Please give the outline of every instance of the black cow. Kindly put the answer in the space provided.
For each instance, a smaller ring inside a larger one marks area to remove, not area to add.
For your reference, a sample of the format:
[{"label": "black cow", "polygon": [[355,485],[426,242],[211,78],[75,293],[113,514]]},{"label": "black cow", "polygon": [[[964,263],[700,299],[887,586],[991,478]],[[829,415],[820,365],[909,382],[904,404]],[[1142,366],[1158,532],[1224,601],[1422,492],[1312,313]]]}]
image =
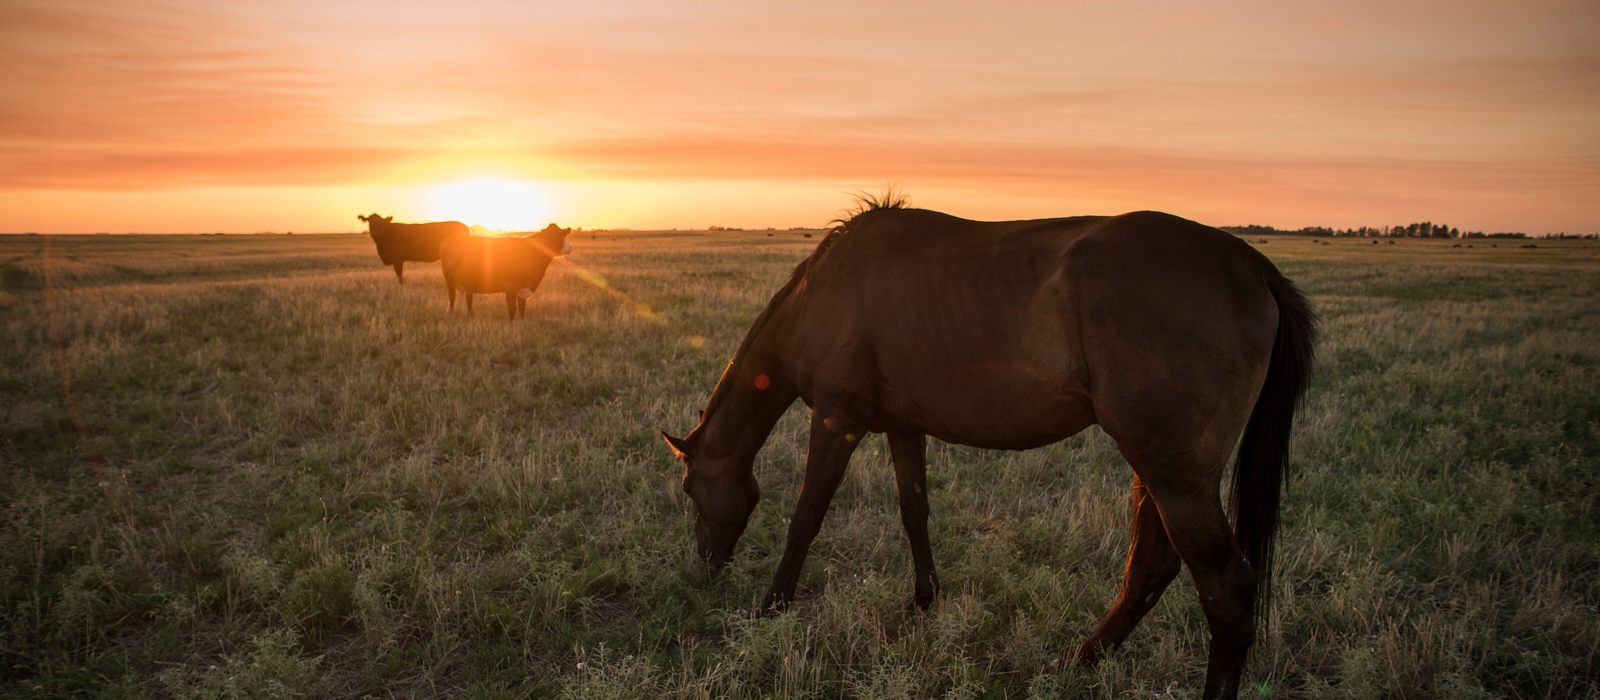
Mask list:
[{"label": "black cow", "polygon": [[383,217],[374,213],[370,215],[358,215],[358,219],[369,224],[369,234],[376,245],[379,256],[384,264],[393,267],[399,280],[403,285],[403,268],[405,262],[437,262],[441,259],[440,243],[451,236],[465,236],[469,234],[468,226],[458,221],[451,221],[414,224],[392,224],[393,217]]}]

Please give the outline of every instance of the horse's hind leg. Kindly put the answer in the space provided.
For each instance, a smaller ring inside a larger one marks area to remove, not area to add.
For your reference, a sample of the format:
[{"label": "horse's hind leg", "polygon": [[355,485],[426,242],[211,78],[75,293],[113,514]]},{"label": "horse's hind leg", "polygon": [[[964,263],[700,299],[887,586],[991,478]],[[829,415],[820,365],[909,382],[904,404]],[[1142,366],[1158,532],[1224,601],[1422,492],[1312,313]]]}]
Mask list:
[{"label": "horse's hind leg", "polygon": [[915,595],[913,602],[918,609],[927,610],[940,589],[928,534],[929,509],[926,485],[925,436],[919,433],[904,433],[892,432],[887,435],[893,461],[902,523],[909,539],[915,570]]},{"label": "horse's hind leg", "polygon": [[1156,603],[1164,591],[1181,569],[1181,561],[1169,539],[1154,498],[1135,474],[1131,500],[1131,540],[1120,592],[1116,601],[1097,630],[1079,649],[1077,659],[1079,664],[1094,664],[1104,653],[1118,649],[1140,621]]},{"label": "horse's hind leg", "polygon": [[1231,529],[1215,485],[1195,493],[1185,493],[1183,489],[1151,485],[1151,491],[1160,509],[1170,541],[1190,570],[1208,623],[1210,642],[1205,690],[1202,696],[1208,700],[1219,698],[1230,700],[1236,697],[1248,651],[1255,639],[1255,608],[1257,577]]},{"label": "horse's hind leg", "polygon": [[[1201,697],[1207,700],[1232,700],[1236,698],[1248,651],[1254,641],[1257,577],[1234,533],[1221,501],[1221,479],[1230,453],[1249,415],[1249,403],[1239,398],[1214,393],[1216,409],[1205,413],[1178,398],[1161,399],[1160,394],[1150,391],[1149,399],[1137,406],[1098,403],[1097,416],[1137,476],[1137,483],[1147,497],[1137,504],[1137,521],[1149,534],[1150,510],[1158,511],[1167,541],[1191,573],[1207,623],[1210,639],[1205,690]],[[1158,564],[1163,557],[1151,556]]]}]

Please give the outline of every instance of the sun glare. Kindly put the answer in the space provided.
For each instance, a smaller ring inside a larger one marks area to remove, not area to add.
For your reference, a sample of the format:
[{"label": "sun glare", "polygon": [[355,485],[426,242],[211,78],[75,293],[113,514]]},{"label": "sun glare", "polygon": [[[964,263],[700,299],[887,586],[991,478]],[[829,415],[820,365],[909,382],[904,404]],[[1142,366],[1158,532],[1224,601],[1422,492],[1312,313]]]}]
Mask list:
[{"label": "sun glare", "polygon": [[479,225],[494,229],[513,231],[536,230],[542,226],[548,210],[547,200],[540,188],[533,183],[493,179],[483,179],[447,184],[435,189],[432,198],[432,213],[437,219],[458,220],[470,225]]}]

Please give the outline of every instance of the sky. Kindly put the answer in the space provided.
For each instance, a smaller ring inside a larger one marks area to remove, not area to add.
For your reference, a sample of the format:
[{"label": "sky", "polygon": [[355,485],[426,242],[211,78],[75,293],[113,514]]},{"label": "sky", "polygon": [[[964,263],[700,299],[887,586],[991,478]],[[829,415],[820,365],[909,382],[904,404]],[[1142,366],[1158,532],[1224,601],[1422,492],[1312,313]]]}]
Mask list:
[{"label": "sky", "polygon": [[364,231],[355,215],[378,212],[406,222],[450,218],[497,227],[674,228],[823,226],[851,204],[850,193],[899,184],[922,206],[974,219],[1021,219],[1159,209],[1213,225],[1384,226],[1427,220],[1471,230],[1600,233],[1600,2],[1585,0],[1138,2],[848,2],[385,0],[0,0],[0,232]]}]

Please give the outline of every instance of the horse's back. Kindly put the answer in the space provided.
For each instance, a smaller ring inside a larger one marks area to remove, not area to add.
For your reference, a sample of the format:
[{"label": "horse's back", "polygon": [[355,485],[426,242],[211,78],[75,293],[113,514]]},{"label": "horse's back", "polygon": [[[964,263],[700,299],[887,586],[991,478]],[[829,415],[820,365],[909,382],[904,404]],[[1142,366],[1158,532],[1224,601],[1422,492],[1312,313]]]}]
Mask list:
[{"label": "horse's back", "polygon": [[1160,212],[1136,212],[1113,217],[1080,217],[1024,221],[978,222],[921,210],[887,211],[859,230],[847,232],[826,251],[808,280],[846,318],[854,308],[875,327],[910,320],[934,334],[982,328],[988,345],[1041,334],[1077,334],[1071,327],[1085,321],[1135,332],[1145,325],[1205,338],[1207,328],[1233,317],[1258,315],[1271,299],[1264,279],[1278,272],[1264,256],[1230,233]]},{"label": "horse's back", "polygon": [[[1144,211],[1120,216],[979,223],[924,210],[881,210],[830,240],[808,274],[802,310],[795,317],[802,364],[830,376],[881,409],[891,424],[896,417],[941,438],[985,447],[1031,447],[1059,440],[1095,422],[1096,385],[1114,384],[1120,391],[1130,358],[1143,355],[1153,362],[1133,371],[1160,374],[1165,363],[1183,364],[1186,353],[1230,352],[1241,356],[1239,371],[1254,370],[1264,320],[1268,350],[1276,316],[1263,280],[1264,258],[1229,234],[1170,215]],[[1191,382],[1193,368],[1181,367],[1181,382]],[[1004,414],[1012,419],[999,427],[990,417]]]}]

